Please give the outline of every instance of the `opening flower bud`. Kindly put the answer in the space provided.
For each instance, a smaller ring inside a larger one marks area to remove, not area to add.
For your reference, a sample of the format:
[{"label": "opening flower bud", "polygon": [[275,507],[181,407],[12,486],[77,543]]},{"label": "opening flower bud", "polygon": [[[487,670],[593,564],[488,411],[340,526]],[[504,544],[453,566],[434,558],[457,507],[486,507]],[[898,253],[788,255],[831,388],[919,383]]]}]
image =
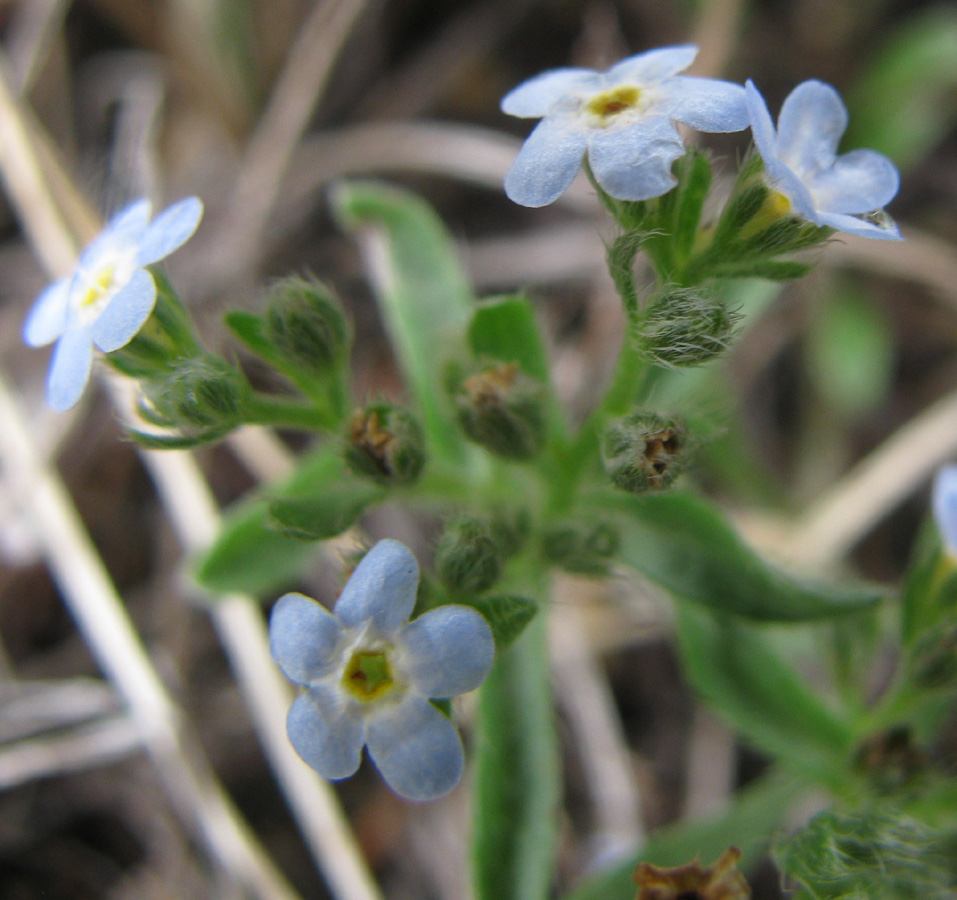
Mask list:
[{"label": "opening flower bud", "polygon": [[270,291],[265,318],[266,337],[280,351],[315,376],[326,375],[344,363],[351,341],[351,331],[340,302],[332,290],[321,282],[292,276],[277,282]]},{"label": "opening flower bud", "polygon": [[723,353],[728,347],[740,316],[715,299],[687,290],[674,290],[654,297],[643,313],[635,337],[640,350],[656,364],[668,367],[686,367],[704,363]]},{"label": "opening flower bud", "polygon": [[602,457],[605,470],[616,486],[631,493],[665,490],[671,486],[681,472],[688,450],[687,434],[683,425],[676,421],[664,418],[652,413],[639,412],[614,421],[606,432],[602,446]]},{"label": "opening flower bud", "polygon": [[156,411],[174,426],[186,430],[194,429],[229,428],[239,424],[249,392],[249,385],[242,373],[223,359],[209,355],[180,360],[178,366],[166,378],[153,380],[145,389]]},{"label": "opening flower bud", "polygon": [[464,593],[478,593],[491,587],[501,576],[506,556],[505,549],[495,528],[490,522],[474,517],[462,517],[447,524],[436,549],[435,568],[438,575],[448,586]]},{"label": "opening flower bud", "polygon": [[543,538],[543,554],[548,561],[568,571],[579,574],[595,576],[607,575],[620,546],[620,533],[616,527],[608,523],[569,522],[549,528]]},{"label": "opening flower bud", "polygon": [[455,397],[455,401],[460,425],[470,438],[492,452],[509,459],[530,459],[541,451],[545,438],[544,388],[539,382],[522,372],[515,363],[489,365],[463,381]]},{"label": "opening flower bud", "polygon": [[355,411],[349,423],[344,454],[347,463],[354,473],[388,485],[409,485],[419,477],[425,462],[424,438],[420,424],[408,410],[381,402]]}]

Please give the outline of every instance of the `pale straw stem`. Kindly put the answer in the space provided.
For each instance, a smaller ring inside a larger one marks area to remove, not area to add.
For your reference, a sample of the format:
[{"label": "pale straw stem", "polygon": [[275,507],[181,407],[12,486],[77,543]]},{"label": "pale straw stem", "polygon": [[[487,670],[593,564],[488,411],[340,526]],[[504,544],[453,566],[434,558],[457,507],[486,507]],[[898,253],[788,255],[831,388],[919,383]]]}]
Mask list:
[{"label": "pale straw stem", "polygon": [[33,523],[57,586],[99,665],[123,697],[141,739],[160,774],[175,808],[187,821],[195,824],[206,847],[232,880],[263,900],[294,900],[296,894],[272,864],[216,780],[195,739],[186,733],[183,719],[159,679],[129,619],[124,606],[60,479],[41,463],[41,454],[30,438],[21,410],[4,380],[0,379],[0,454],[6,484]]}]

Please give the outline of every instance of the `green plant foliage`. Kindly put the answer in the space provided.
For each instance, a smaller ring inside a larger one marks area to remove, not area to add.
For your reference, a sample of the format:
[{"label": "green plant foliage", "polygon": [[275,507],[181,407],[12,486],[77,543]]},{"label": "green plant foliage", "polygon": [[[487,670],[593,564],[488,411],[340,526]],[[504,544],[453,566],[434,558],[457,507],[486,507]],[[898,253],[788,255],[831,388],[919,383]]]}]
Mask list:
[{"label": "green plant foliage", "polygon": [[803,884],[809,896],[817,900],[925,900],[957,896],[957,832],[944,833],[933,830],[896,809],[883,807],[845,814],[829,811],[818,814],[802,831],[777,846],[776,858],[783,871]]},{"label": "green plant foliage", "polygon": [[620,516],[623,560],[647,577],[665,587],[678,598],[692,600],[716,610],[762,621],[807,621],[857,613],[876,608],[884,596],[874,588],[818,584],[785,573],[767,563],[749,547],[721,513],[705,499],[678,490],[669,494],[636,496],[602,495],[600,505]]},{"label": "green plant foliage", "polygon": [[377,298],[409,391],[419,407],[431,458],[461,460],[463,449],[459,433],[450,425],[449,402],[443,386],[443,373],[449,360],[464,351],[466,330],[475,302],[458,262],[452,241],[435,212],[414,194],[381,184],[355,181],[340,184],[331,198],[337,217],[347,230],[364,235],[376,248],[375,266]]},{"label": "green plant foliage", "polygon": [[697,692],[716,708],[752,743],[798,770],[833,785],[848,761],[853,741],[852,725],[827,709],[822,699],[794,669],[774,652],[756,628],[683,604],[677,610],[679,648],[686,675]]},{"label": "green plant foliage", "polygon": [[479,726],[475,780],[475,810],[473,852],[475,893],[477,900],[544,900],[550,891],[557,834],[556,814],[559,795],[557,746],[547,663],[545,618],[539,615],[512,646],[499,655],[481,691],[479,705]]}]

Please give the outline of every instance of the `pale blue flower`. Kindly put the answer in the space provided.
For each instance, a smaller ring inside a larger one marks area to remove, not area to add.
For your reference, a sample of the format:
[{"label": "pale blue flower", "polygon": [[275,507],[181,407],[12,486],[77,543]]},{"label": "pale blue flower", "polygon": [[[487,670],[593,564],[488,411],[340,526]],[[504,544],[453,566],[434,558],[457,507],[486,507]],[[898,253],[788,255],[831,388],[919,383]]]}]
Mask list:
[{"label": "pale blue flower", "polygon": [[47,403],[58,412],[68,409],[78,401],[89,378],[94,345],[103,352],[114,351],[126,345],[145,324],[155,305],[156,287],[153,277],[145,267],[166,257],[192,236],[201,219],[203,208],[199,198],[189,197],[171,206],[150,222],[151,206],[147,200],[137,201],[117,213],[81,254],[72,275],[49,286],[39,295],[24,324],[23,337],[28,345],[38,347],[57,341],[47,381]]},{"label": "pale blue flower", "polygon": [[430,800],[446,794],[460,781],[464,763],[463,745],[455,726],[428,699],[447,699],[480,686],[494,659],[494,641],[489,625],[477,611],[462,605],[442,605],[409,622],[415,602],[419,573],[415,558],[402,543],[383,539],[360,561],[331,612],[301,593],[286,594],[275,604],[270,623],[271,653],[289,679],[308,688],[294,701],[287,718],[288,737],[301,758],[324,777],[335,781],[356,773],[363,745],[391,789],[408,800]]},{"label": "pale blue flower", "polygon": [[899,185],[899,175],[892,161],[874,150],[860,149],[837,156],[838,143],[848,125],[848,113],[837,91],[823,82],[811,80],[799,84],[783,102],[776,129],[765,101],[750,79],[746,84],[747,100],[754,142],[762,158],[770,184],[795,212],[818,226],[825,226],[850,234],[879,239],[902,239],[897,227],[883,212],[883,207],[896,195]]},{"label": "pale blue flower", "polygon": [[501,108],[505,113],[519,117],[542,118],[523,146],[505,179],[505,193],[521,206],[540,207],[555,201],[571,184],[587,151],[589,165],[598,183],[611,196],[625,200],[644,200],[664,194],[677,183],[671,173],[672,163],[686,151],[674,121],[708,132],[741,131],[749,125],[743,87],[728,82],[675,74],[689,67],[698,52],[693,45],[657,49],[628,57],[603,74],[586,68],[562,68],[545,72],[521,84],[503,98]]},{"label": "pale blue flower", "polygon": [[933,486],[932,497],[932,507],[936,523],[942,537],[943,543],[950,555],[957,558],[957,465],[949,465],[941,468],[936,474]]}]

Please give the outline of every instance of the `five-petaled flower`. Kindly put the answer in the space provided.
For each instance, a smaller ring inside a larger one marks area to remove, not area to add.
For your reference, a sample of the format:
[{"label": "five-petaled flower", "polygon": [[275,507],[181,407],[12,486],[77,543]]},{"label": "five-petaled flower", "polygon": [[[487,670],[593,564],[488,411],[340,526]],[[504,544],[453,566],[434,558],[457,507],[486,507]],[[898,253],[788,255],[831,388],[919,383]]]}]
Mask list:
[{"label": "five-petaled flower", "polygon": [[689,67],[697,53],[697,47],[687,45],[658,49],[628,57],[604,73],[582,68],[561,68],[545,72],[521,84],[502,99],[502,111],[518,117],[542,118],[523,146],[506,177],[504,190],[513,201],[529,207],[540,207],[555,201],[571,184],[586,153],[594,178],[609,195],[622,200],[645,200],[668,192],[676,183],[671,171],[672,163],[686,152],[674,120],[706,133],[741,131],[749,125],[743,87],[729,82],[675,74]]},{"label": "five-petaled flower", "polygon": [[203,210],[201,200],[189,197],[169,207],[150,222],[151,207],[148,201],[140,200],[128,206],[111,218],[102,231],[82,252],[72,275],[49,286],[39,295],[24,325],[23,336],[28,345],[38,347],[57,341],[47,381],[47,403],[58,412],[68,409],[78,401],[89,378],[94,345],[103,352],[114,351],[126,345],[144,325],[154,308],[157,290],[153,277],[145,267],[166,257],[190,238],[198,226]]},{"label": "five-petaled flower", "polygon": [[334,614],[301,593],[285,594],[276,604],[270,620],[270,645],[274,657],[289,679],[306,687],[288,712],[287,736],[302,759],[323,776],[333,781],[353,775],[359,766],[363,744],[388,785],[399,795],[410,800],[430,800],[448,793],[461,779],[464,757],[460,735],[447,717],[428,700],[450,698],[480,686],[494,660],[494,640],[489,625],[477,611],[461,605],[441,605],[410,622],[420,571],[409,548],[392,539],[377,543],[359,563],[335,605]]},{"label": "five-petaled flower", "polygon": [[872,238],[901,239],[898,228],[883,212],[883,207],[896,195],[899,185],[898,171],[889,159],[874,150],[860,149],[837,156],[837,145],[848,124],[847,111],[836,89],[822,82],[812,79],[799,84],[783,102],[776,130],[765,101],[750,79],[746,84],[747,102],[755,144],[763,160],[767,177],[783,212],[793,211],[815,224],[847,233]]},{"label": "five-petaled flower", "polygon": [[942,537],[943,543],[950,555],[957,559],[957,465],[947,465],[938,470],[934,480],[932,495],[932,504],[935,520]]}]

